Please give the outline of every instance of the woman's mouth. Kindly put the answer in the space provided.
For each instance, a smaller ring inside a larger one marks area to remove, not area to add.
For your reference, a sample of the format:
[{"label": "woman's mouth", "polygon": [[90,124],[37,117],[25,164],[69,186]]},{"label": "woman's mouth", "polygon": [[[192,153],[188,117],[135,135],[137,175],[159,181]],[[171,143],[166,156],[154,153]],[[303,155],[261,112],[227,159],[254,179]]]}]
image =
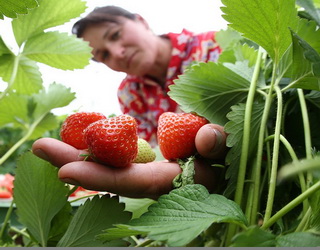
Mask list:
[{"label": "woman's mouth", "polygon": [[135,53],[132,53],[127,62],[127,68],[130,68],[131,65],[134,57],[137,52],[133,52]]}]

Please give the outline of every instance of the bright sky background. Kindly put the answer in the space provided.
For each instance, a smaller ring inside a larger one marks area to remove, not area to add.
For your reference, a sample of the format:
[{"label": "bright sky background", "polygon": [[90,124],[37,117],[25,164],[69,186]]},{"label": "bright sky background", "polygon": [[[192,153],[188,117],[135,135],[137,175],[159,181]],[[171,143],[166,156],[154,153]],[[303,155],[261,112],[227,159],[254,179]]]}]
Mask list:
[{"label": "bright sky background", "polygon": [[[124,8],[132,12],[137,13],[146,19],[155,34],[164,34],[170,32],[181,32],[183,28],[187,29],[194,32],[202,32],[212,30],[218,31],[227,27],[227,22],[221,17],[222,13],[220,9],[222,5],[220,0],[163,0],[159,1],[145,0],[87,0],[87,11],[81,16],[84,16],[91,11],[97,6],[116,5]],[[42,64],[40,68],[43,76],[44,84],[47,85],[55,81],[71,88],[72,91],[76,93],[76,100],[66,107],[54,110],[55,114],[69,114],[74,111],[90,111],[101,112],[106,115],[115,114],[121,114],[117,98],[117,89],[122,79],[125,77],[125,73],[113,72],[104,65],[95,62],[91,62],[85,69],[70,71],[65,71],[52,68]],[[71,27],[76,20],[72,20],[71,22],[57,28],[59,31],[71,33]]]}]

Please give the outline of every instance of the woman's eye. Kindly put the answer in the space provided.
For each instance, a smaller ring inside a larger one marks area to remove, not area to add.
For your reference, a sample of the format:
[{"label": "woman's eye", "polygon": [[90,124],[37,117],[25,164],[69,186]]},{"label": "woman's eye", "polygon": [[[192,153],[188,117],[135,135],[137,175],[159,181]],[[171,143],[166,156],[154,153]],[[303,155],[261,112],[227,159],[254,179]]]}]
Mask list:
[{"label": "woman's eye", "polygon": [[121,32],[117,31],[113,33],[111,37],[111,40],[117,40],[120,35],[120,33]]}]

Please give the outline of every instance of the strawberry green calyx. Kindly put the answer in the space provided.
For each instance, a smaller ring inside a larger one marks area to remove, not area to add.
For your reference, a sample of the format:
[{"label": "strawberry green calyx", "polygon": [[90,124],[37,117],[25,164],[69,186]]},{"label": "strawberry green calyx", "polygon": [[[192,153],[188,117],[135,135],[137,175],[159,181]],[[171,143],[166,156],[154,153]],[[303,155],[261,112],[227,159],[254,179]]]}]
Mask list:
[{"label": "strawberry green calyx", "polygon": [[179,188],[187,185],[194,184],[194,179],[195,171],[194,164],[195,160],[195,156],[192,156],[184,160],[180,159],[177,160],[177,161],[182,171],[182,172],[175,177],[173,181],[173,184],[174,188]]},{"label": "strawberry green calyx", "polygon": [[142,138],[138,138],[138,153],[136,158],[134,159],[133,163],[144,163],[151,162],[155,160],[156,156],[155,152],[153,151],[149,143],[143,139]]}]

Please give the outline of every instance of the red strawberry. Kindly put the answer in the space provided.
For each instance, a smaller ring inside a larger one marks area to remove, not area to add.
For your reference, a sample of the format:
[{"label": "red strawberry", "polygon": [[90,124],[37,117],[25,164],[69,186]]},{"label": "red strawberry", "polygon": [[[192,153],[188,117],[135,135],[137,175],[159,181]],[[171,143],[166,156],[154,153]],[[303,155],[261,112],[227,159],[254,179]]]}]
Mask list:
[{"label": "red strawberry", "polygon": [[159,147],[162,154],[166,159],[170,160],[183,159],[191,156],[196,153],[195,141],[195,137],[198,130],[204,125],[208,123],[206,119],[197,115],[189,113],[181,113],[165,112],[159,117],[158,126],[158,130],[157,134]]},{"label": "red strawberry", "polygon": [[120,115],[113,117],[98,121],[88,126],[85,132],[85,138],[89,151],[91,157],[99,162],[110,166],[119,167],[128,167],[136,157],[138,152],[138,143],[137,124],[135,119],[128,115]]},{"label": "red strawberry", "polygon": [[78,149],[87,149],[88,147],[84,139],[84,131],[87,127],[89,125],[94,122],[102,119],[106,119],[106,118],[103,114],[95,112],[78,112],[67,117],[65,121],[63,123],[61,127],[60,134],[62,141]]}]

